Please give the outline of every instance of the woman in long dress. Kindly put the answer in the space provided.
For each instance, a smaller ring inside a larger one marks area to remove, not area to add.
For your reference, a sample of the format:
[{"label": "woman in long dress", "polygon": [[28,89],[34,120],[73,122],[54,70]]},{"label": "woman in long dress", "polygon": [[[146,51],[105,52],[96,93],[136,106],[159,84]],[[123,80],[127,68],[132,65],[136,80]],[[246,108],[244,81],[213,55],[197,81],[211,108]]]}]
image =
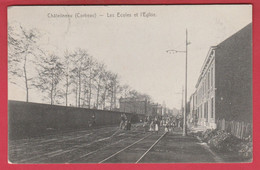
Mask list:
[{"label": "woman in long dress", "polygon": [[152,120],[150,124],[150,128],[149,131],[154,131],[154,121]]},{"label": "woman in long dress", "polygon": [[169,132],[169,123],[170,123],[168,118],[167,120],[166,118],[165,128],[165,132]]},{"label": "woman in long dress", "polygon": [[155,119],[155,131],[158,135],[160,121],[157,119]]},{"label": "woman in long dress", "polygon": [[144,132],[145,134],[148,130],[149,126],[148,122],[148,118],[145,118],[144,122],[143,123]]}]

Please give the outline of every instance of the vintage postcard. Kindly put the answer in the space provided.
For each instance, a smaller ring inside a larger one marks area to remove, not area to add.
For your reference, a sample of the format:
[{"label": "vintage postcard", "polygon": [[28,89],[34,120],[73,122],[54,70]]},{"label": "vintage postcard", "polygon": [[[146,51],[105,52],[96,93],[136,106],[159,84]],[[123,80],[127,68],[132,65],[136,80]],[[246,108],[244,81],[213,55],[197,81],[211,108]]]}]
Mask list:
[{"label": "vintage postcard", "polygon": [[64,6],[8,6],[8,163],[17,164],[70,163],[202,163],[253,162],[252,129],[252,5],[128,5]]}]

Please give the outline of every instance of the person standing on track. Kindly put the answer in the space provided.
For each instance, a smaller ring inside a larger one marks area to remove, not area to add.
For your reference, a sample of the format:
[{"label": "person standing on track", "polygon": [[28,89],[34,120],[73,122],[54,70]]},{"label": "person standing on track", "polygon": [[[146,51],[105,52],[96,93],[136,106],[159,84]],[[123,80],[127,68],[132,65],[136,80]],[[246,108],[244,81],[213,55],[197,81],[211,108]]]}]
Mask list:
[{"label": "person standing on track", "polygon": [[88,121],[88,125],[91,129],[94,125],[95,127],[96,122],[95,113],[93,113],[90,120]]},{"label": "person standing on track", "polygon": [[125,119],[124,115],[122,113],[120,119],[121,119],[120,124],[120,129],[124,129]]},{"label": "person standing on track", "polygon": [[158,119],[159,118],[155,118],[154,122],[155,126],[155,128],[154,129],[157,134],[158,134],[160,122]]},{"label": "person standing on track", "polygon": [[127,121],[126,126],[126,130],[131,130],[131,120],[127,120],[126,123]]},{"label": "person standing on track", "polygon": [[92,127],[96,125],[96,118],[95,113],[93,113],[92,118],[92,126],[91,124]]},{"label": "person standing on track", "polygon": [[165,128],[165,132],[169,132],[169,124],[170,126],[169,122],[170,123],[168,118],[166,118]]},{"label": "person standing on track", "polygon": [[125,114],[121,114],[121,120],[120,125],[120,129],[125,129],[127,122],[127,118]]},{"label": "person standing on track", "polygon": [[148,130],[148,119],[147,116],[144,120],[143,124],[144,132],[145,134]]},{"label": "person standing on track", "polygon": [[151,119],[150,127],[149,131],[153,132],[154,130],[154,121],[155,120]]}]

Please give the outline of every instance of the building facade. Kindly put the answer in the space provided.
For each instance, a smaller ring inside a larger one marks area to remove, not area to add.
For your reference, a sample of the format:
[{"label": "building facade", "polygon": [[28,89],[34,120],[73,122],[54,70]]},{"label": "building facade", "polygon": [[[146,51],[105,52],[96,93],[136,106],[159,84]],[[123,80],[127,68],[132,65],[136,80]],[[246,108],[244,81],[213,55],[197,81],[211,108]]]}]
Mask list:
[{"label": "building facade", "polygon": [[203,65],[196,85],[195,100],[195,111],[198,117],[198,124],[212,128],[216,128],[216,121],[222,119],[230,121],[232,120],[237,121],[252,122],[252,24],[250,24],[239,31],[216,46],[210,48]]},{"label": "building facade", "polygon": [[196,111],[198,118],[198,124],[212,128],[216,128],[215,119],[215,67],[215,47],[212,47],[209,51],[205,61],[202,68],[200,76],[196,85]]},{"label": "building facade", "polygon": [[133,98],[120,98],[119,102],[120,104],[120,109],[119,107],[120,112],[134,113],[145,114],[147,113],[149,108],[148,107],[148,102],[146,100],[142,100]]},{"label": "building facade", "polygon": [[120,98],[119,101],[120,106],[119,110],[120,112],[135,113],[140,114],[144,114],[148,116],[162,116],[164,111],[163,106],[157,103],[150,103],[152,102],[145,100],[147,99],[126,98]]},{"label": "building facade", "polygon": [[187,121],[190,123],[188,124],[194,124],[197,118],[196,111],[196,92],[195,92],[190,96],[189,103],[189,109],[186,110],[189,110]]}]

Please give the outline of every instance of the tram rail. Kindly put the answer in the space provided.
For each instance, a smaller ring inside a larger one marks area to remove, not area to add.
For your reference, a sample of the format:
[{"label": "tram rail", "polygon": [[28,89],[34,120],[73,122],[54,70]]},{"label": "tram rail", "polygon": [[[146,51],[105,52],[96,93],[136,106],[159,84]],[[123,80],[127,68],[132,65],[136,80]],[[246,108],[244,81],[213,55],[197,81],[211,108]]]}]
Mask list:
[{"label": "tram rail", "polygon": [[[74,146],[69,149],[65,150],[61,150],[61,149],[54,151],[48,152],[41,155],[34,156],[18,161],[20,163],[25,163],[29,161],[32,162],[30,161],[34,162],[33,160],[38,161],[36,162],[40,161],[41,162],[51,158],[72,152],[77,150],[86,148],[96,144],[97,143],[108,140],[112,139],[114,137],[121,136],[121,137],[125,135],[126,133],[121,134],[120,132],[123,132],[118,128],[115,129],[117,130],[113,130],[109,129],[110,130],[99,134],[99,136],[101,136],[105,134],[113,132],[112,135],[105,137],[98,138],[93,141],[92,142],[77,146]],[[79,139],[85,137],[90,134],[84,134],[77,136],[76,139]],[[59,142],[66,142],[73,139],[59,139]],[[91,152],[92,153],[87,153],[86,156],[96,153],[99,149],[96,150]],[[132,132],[136,132],[137,130],[137,126],[132,129]],[[68,161],[68,162],[72,162],[76,160],[70,160],[72,161]],[[58,142],[56,141],[50,141],[53,142]],[[139,132],[137,135],[140,134]],[[126,139],[125,137],[124,139]],[[110,146],[109,144],[108,146]],[[51,146],[51,143],[50,144]]]},{"label": "tram rail", "polygon": [[[133,143],[123,148],[115,153],[111,155],[99,162],[99,163],[103,163],[114,157],[120,153],[128,149],[129,148],[130,148],[138,143],[151,136],[152,135],[154,134],[150,134],[148,135],[147,135],[144,137],[140,139],[139,139]],[[152,148],[165,136],[167,132],[164,133],[149,147],[142,155],[135,163],[137,163],[141,161],[149,151],[151,151]]]}]

